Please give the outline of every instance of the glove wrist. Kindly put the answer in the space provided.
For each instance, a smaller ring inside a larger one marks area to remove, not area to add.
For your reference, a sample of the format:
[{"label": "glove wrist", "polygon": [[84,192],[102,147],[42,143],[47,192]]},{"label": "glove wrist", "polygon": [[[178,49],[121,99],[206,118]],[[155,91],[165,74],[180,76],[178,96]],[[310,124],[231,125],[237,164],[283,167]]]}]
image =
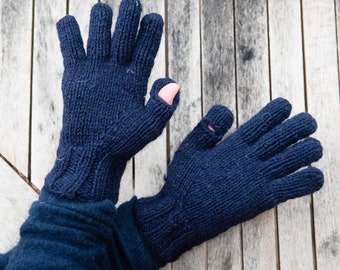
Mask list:
[{"label": "glove wrist", "polygon": [[118,196],[119,185],[118,187],[114,186],[119,184],[119,180],[121,177],[125,168],[126,162],[114,161],[112,155],[103,151],[96,147],[59,147],[57,153],[57,158],[54,166],[45,179],[45,186],[46,190],[63,197],[82,201],[83,200],[98,201],[106,199],[115,200]]},{"label": "glove wrist", "polygon": [[[158,194],[152,197],[144,198],[137,200],[135,204],[135,213],[136,223],[143,240],[154,258],[160,263],[165,264],[174,261],[185,251],[189,249],[193,246],[191,239],[194,239],[195,229],[194,230],[195,224],[193,220],[190,220],[190,216],[183,207],[183,203],[179,196],[170,196],[164,187]],[[176,194],[174,191],[172,194]]]}]

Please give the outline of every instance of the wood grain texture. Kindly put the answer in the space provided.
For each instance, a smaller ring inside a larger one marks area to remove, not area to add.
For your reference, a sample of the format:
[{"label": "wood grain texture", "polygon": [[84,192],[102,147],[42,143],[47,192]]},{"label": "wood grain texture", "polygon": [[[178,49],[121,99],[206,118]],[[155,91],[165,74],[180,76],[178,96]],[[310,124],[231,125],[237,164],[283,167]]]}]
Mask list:
[{"label": "wood grain texture", "polygon": [[[166,172],[167,159],[166,140],[166,130],[162,134],[156,141],[152,142],[136,155],[135,160],[135,192],[138,197],[154,195],[158,192],[164,183],[163,177]],[[153,82],[159,78],[166,77],[165,70],[166,63],[165,54],[165,39],[163,34],[163,37],[153,70],[149,80],[149,89],[151,89]],[[151,12],[156,12],[164,17],[165,6],[163,1],[154,1],[151,0],[143,2],[144,7],[142,16]],[[146,98],[147,100],[149,97],[149,93],[148,91]]]},{"label": "wood grain texture", "polygon": [[[135,156],[135,193],[138,198],[156,194],[164,184],[164,175],[166,174],[167,164],[167,133],[165,128],[161,136],[154,141],[150,143],[141,151]],[[163,78],[166,77],[165,35],[164,33],[162,40],[149,81],[149,89],[151,89],[153,82],[159,78]],[[145,0],[142,1],[143,7],[143,15],[153,12],[160,14],[164,19],[165,15],[165,5],[164,1]],[[169,264],[161,269],[171,270],[171,264]],[[149,97],[149,91],[146,96],[147,100]]]},{"label": "wood grain texture", "polygon": [[0,253],[4,253],[14,246],[19,241],[19,230],[22,223],[24,222],[28,215],[28,210],[32,202],[37,199],[38,195],[12,170],[0,157],[0,229]]},{"label": "wood grain texture", "polygon": [[[299,1],[292,0],[286,1],[275,0],[268,2],[270,49],[270,60],[271,80],[272,98],[283,97],[289,100],[293,106],[293,115],[305,110],[304,79],[304,73],[302,40],[301,10]],[[314,254],[313,249],[311,218],[311,196],[305,196],[303,198],[292,200],[278,206],[277,210],[278,216],[278,231],[280,267],[281,270],[290,269],[313,269]]]},{"label": "wood grain texture", "polygon": [[[167,11],[168,9],[168,36],[169,44],[168,48],[169,62],[169,76],[175,79],[181,86],[181,101],[170,123],[170,151],[172,156],[179,145],[185,137],[196,125],[201,117],[201,87],[200,50],[200,2],[196,0],[185,0],[183,1],[168,1]],[[196,270],[205,269],[206,259],[206,248],[204,244],[186,253],[177,261],[173,265],[173,270],[177,269]]]},{"label": "wood grain texture", "polygon": [[[243,1],[237,0],[235,4],[236,35],[237,77],[238,115],[238,121],[240,125],[245,122],[261,108],[269,102],[270,98],[268,57],[267,22],[267,2],[263,0],[250,1],[252,0]],[[268,270],[276,269],[277,265],[276,227],[275,214],[274,210],[270,210],[247,222],[242,225],[243,233],[243,257],[244,269],[255,269]]]},{"label": "wood grain texture", "polygon": [[56,151],[59,141],[59,136],[61,127],[63,103],[62,104],[61,82],[63,67],[58,38],[55,23],[66,14],[66,4],[64,0],[51,1],[35,0],[35,7],[34,42],[33,65],[32,116],[32,136],[31,140],[32,148],[32,161],[31,165],[32,181],[40,189],[43,185],[45,177],[52,167],[55,160]]},{"label": "wood grain texture", "polygon": [[[211,107],[216,104],[221,104],[226,106],[236,114],[235,64],[234,37],[234,10],[233,1],[217,0],[211,1],[207,0],[203,0],[201,8],[201,36],[202,58],[202,84],[203,114],[206,114]],[[207,265],[208,269],[242,269],[241,226],[236,226],[225,233],[207,243]],[[236,125],[235,122],[229,133],[235,131]]]},{"label": "wood grain texture", "polygon": [[[340,41],[340,0],[335,0],[335,13],[336,25],[337,47],[337,53],[338,67],[340,66],[340,51],[339,47]],[[338,68],[339,75],[340,78],[340,68]]]},{"label": "wood grain texture", "polygon": [[31,43],[32,35],[32,1],[19,0],[17,1],[1,1],[0,4],[0,99],[0,130],[3,132],[0,137],[0,153],[15,166],[25,175],[28,176],[29,126],[30,92]]},{"label": "wood grain texture", "polygon": [[88,40],[89,24],[90,19],[91,9],[94,4],[98,2],[97,0],[88,0],[84,1],[74,0],[69,0],[68,13],[71,15],[75,16],[76,19],[79,25],[85,48],[86,48],[87,40]]},{"label": "wood grain texture", "polygon": [[313,196],[314,200],[315,240],[316,250],[316,263],[317,269],[323,269],[332,270],[339,269],[340,261],[340,217],[339,213],[340,205],[340,187],[339,183],[340,173],[339,167],[340,161],[340,142],[339,138],[340,132],[340,124],[339,81],[337,55],[334,1],[328,0],[323,1],[303,1],[303,18],[305,49],[306,79],[308,98],[308,111],[316,117],[319,126],[316,136],[322,143],[324,151],[324,156],[316,165],[323,170],[325,178],[325,183],[323,188]]}]

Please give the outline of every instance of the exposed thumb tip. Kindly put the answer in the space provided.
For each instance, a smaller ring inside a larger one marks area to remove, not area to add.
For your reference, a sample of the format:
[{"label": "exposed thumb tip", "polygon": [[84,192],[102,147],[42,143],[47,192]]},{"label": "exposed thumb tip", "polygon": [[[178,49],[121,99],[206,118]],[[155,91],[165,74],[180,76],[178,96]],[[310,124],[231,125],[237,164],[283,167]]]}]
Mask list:
[{"label": "exposed thumb tip", "polygon": [[176,83],[170,83],[166,85],[158,92],[159,99],[160,98],[169,105],[172,105],[176,96],[180,89],[180,86]]}]

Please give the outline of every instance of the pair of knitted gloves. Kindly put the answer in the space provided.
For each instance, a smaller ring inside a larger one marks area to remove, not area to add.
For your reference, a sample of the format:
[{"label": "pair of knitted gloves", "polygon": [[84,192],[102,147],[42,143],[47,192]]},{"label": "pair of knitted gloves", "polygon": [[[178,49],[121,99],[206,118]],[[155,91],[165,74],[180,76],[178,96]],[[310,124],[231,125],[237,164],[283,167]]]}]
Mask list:
[{"label": "pair of knitted gloves", "polygon": [[[134,200],[133,209],[135,223],[145,245],[154,259],[162,264],[175,260],[188,249],[227,230],[232,226],[250,219],[286,200],[312,193],[320,189],[323,183],[323,172],[313,167],[301,169],[322,157],[322,148],[318,140],[307,137],[317,129],[316,121],[306,112],[288,119],[292,107],[286,99],[279,98],[271,102],[235,132],[224,139],[224,135],[232,125],[233,115],[226,107],[217,105],[213,107],[181,144],[168,168],[163,188],[156,196]],[[169,79],[158,79],[152,87],[149,100],[144,104],[148,80],[161,39],[163,26],[162,17],[156,14],[147,14],[140,23],[141,7],[139,0],[122,0],[113,38],[111,34],[112,12],[109,6],[99,3],[94,6],[91,13],[89,36],[85,53],[78,25],[73,16],[67,16],[60,20],[57,25],[65,69],[62,86],[64,104],[63,125],[55,166],[46,178],[45,190],[74,201],[96,202],[106,200],[117,202],[120,181],[127,161],[148,143],[160,135],[177,106],[179,99],[178,94],[171,106],[158,96],[160,89],[173,81]]]}]

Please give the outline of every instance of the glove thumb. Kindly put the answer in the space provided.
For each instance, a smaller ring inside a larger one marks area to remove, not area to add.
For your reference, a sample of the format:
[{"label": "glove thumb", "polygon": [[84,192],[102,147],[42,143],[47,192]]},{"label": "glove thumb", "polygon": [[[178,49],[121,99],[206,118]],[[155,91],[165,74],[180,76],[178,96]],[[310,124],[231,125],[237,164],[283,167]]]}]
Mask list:
[{"label": "glove thumb", "polygon": [[152,121],[152,129],[160,134],[173,114],[179,102],[179,86],[172,80],[168,78],[163,78],[155,81],[152,88],[150,93],[150,97],[145,107],[148,116]]}]

